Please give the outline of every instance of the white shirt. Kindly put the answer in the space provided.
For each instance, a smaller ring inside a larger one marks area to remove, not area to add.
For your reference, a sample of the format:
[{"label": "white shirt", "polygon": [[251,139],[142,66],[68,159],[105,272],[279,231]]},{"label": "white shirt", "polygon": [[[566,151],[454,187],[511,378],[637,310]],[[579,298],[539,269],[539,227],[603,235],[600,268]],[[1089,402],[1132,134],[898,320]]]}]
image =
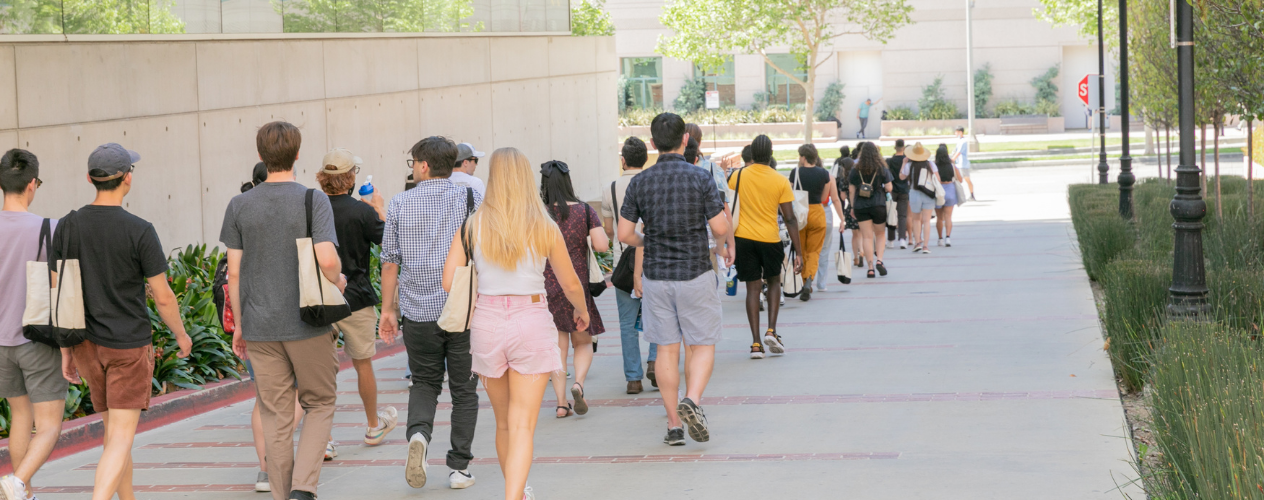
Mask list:
[{"label": "white shirt", "polygon": [[466,173],[454,170],[451,174],[450,179],[456,185],[471,187],[481,196],[485,196],[486,187],[482,180]]},{"label": "white shirt", "polygon": [[963,136],[958,140],[955,153],[961,154],[957,163],[957,167],[962,170],[969,169],[970,165],[968,157],[969,153],[969,143],[967,138]]},{"label": "white shirt", "polygon": [[521,296],[541,294],[546,294],[544,272],[547,259],[543,258],[535,258],[531,253],[518,262],[515,270],[508,270],[486,260],[476,242],[473,251],[474,264],[478,274],[478,291],[479,295],[498,296]]}]

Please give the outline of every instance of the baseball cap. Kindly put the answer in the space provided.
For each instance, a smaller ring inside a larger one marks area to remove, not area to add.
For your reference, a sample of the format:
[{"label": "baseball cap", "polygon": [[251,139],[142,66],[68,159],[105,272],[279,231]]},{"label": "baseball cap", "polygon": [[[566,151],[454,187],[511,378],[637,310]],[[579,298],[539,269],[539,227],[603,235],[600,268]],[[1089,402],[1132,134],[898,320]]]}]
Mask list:
[{"label": "baseball cap", "polygon": [[472,157],[475,158],[480,158],[484,157],[485,153],[477,150],[469,143],[460,143],[458,146],[458,153],[456,159],[457,162],[463,161]]},{"label": "baseball cap", "polygon": [[133,151],[128,150],[116,143],[107,143],[96,148],[90,155],[88,159],[89,176],[95,181],[102,182],[113,180],[121,177],[131,171],[134,163],[140,160],[140,155]]},{"label": "baseball cap", "polygon": [[353,155],[349,150],[342,148],[335,148],[325,155],[322,162],[325,174],[341,174],[349,172],[362,164],[362,160],[358,157]]}]

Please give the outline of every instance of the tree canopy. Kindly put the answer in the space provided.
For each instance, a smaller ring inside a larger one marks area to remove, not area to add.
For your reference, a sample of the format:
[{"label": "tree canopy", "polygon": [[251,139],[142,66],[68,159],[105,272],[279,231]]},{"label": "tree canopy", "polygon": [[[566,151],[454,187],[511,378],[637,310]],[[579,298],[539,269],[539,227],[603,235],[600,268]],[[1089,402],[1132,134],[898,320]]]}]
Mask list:
[{"label": "tree canopy", "polygon": [[571,7],[571,31],[573,36],[613,36],[615,32],[615,27],[608,12],[604,10],[604,0],[573,0]]},{"label": "tree canopy", "polygon": [[283,16],[284,31],[294,33],[350,32],[434,32],[483,31],[483,23],[462,22],[474,14],[472,0],[273,0],[273,8]]},{"label": "tree canopy", "polygon": [[184,33],[186,24],[170,12],[175,0],[6,0],[7,6],[0,8],[0,33],[23,34],[161,34]]}]

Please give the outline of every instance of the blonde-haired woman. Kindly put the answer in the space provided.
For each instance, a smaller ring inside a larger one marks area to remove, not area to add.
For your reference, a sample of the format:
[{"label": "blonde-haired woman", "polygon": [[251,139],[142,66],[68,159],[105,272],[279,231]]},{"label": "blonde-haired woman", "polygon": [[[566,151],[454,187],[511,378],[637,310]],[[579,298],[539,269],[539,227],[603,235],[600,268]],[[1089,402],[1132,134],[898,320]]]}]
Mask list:
[{"label": "blonde-haired woman", "polygon": [[568,300],[574,308],[574,320],[578,330],[586,329],[590,320],[582,283],[576,273],[560,231],[537,194],[539,190],[530,162],[515,148],[500,148],[490,156],[487,191],[481,207],[468,219],[463,232],[456,233],[444,268],[443,287],[450,292],[454,271],[467,263],[465,240],[469,242],[478,281],[479,295],[471,323],[472,371],[481,376],[496,419],[496,451],[505,480],[505,500],[535,499],[526,483],[533,455],[533,436],[549,374],[563,370],[558,347],[558,333],[547,303],[544,272],[547,263],[553,268]]}]

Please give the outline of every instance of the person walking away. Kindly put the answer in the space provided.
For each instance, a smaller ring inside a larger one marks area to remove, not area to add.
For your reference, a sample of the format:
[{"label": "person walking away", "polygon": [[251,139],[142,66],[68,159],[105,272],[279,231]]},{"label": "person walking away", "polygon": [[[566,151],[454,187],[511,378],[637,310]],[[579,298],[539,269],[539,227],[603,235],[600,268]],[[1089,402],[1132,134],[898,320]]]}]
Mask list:
[{"label": "person walking away", "polygon": [[388,206],[382,246],[382,312],[379,322],[379,334],[390,343],[400,332],[400,320],[413,384],[409,390],[407,429],[408,449],[404,476],[411,487],[420,488],[426,484],[428,471],[427,452],[433,436],[434,422],[446,366],[452,402],[450,439],[451,449],[446,456],[450,487],[460,489],[473,485],[475,479],[468,469],[478,413],[477,379],[472,376],[470,332],[446,332],[436,325],[448,295],[443,286],[444,257],[449,254],[451,241],[468,215],[477,209],[483,198],[476,190],[454,184],[450,178],[459,147],[446,137],[432,136],[421,140],[412,147],[407,164],[413,168],[417,186],[394,197]]},{"label": "person walking away", "polygon": [[[295,240],[311,234],[319,272],[342,292],[346,286],[346,277],[342,274],[332,210],[327,195],[298,183],[292,170],[301,145],[301,133],[295,125],[278,121],[262,125],[256,136],[257,149],[268,170],[268,180],[233,198],[226,210],[219,240],[227,247],[229,296],[234,314],[233,350],[241,359],[249,359],[254,370],[266,443],[268,478],[274,500],[315,498],[322,461],[328,448],[336,402],[336,378],[339,365],[336,354],[336,334],[331,326],[315,327],[296,317],[299,310],[299,280]],[[305,413],[297,450],[293,446],[296,396]],[[311,209],[310,226],[306,208],[309,195]]]},{"label": "person walking away", "polygon": [[89,387],[91,402],[105,425],[104,447],[96,469],[92,500],[108,500],[117,494],[122,499],[134,498],[131,450],[141,412],[149,407],[155,358],[152,327],[146,303],[146,283],[150,288],[160,319],[174,333],[181,359],[189,355],[193,344],[185,330],[175,295],[166,280],[167,263],[162,246],[152,224],[124,210],[123,200],[131,190],[138,154],[114,142],[97,147],[88,158],[88,178],[97,191],[94,201],[61,219],[53,236],[49,262],[73,258],[79,259],[86,329],[85,339],[75,347],[61,349],[63,375],[68,382],[79,383],[80,374]]},{"label": "person walking away", "polygon": [[546,267],[551,268],[571,311],[575,332],[588,329],[591,300],[586,298],[580,275],[572,264],[572,253],[537,192],[541,192],[526,156],[514,148],[495,149],[490,158],[488,196],[482,207],[466,222],[464,234],[453,234],[443,271],[443,288],[450,291],[457,268],[468,264],[467,253],[471,254],[477,275],[478,297],[470,323],[471,370],[482,378],[496,419],[495,447],[498,461],[505,479],[505,500],[534,500],[534,494],[527,481],[532,460],[534,433],[549,373],[557,375],[566,369],[558,345],[558,333],[546,289]]},{"label": "person walking away", "polygon": [[[606,331],[591,294],[585,285],[582,291],[590,317],[587,329],[580,329],[576,323],[574,307],[564,299],[566,292],[552,266],[546,265],[544,273],[549,306],[558,334],[556,340],[563,370],[552,374],[552,383],[557,402],[557,418],[565,418],[574,414],[585,415],[589,408],[584,396],[584,384],[592,362],[594,337]],[[609,243],[597,212],[575,196],[569,173],[569,168],[564,162],[550,161],[541,165],[541,190],[542,200],[562,234],[564,243],[569,252],[574,272],[585,277],[585,284],[589,275],[589,253],[595,251],[603,252],[609,249]],[[575,381],[569,391],[575,400],[573,407],[567,400],[565,391],[566,373],[566,361],[570,345],[574,346]],[[592,249],[588,243],[591,237]]]},{"label": "person walking away", "polygon": [[948,154],[947,145],[941,144],[937,147],[935,162],[941,183],[945,191],[945,204],[936,207],[936,229],[939,240],[937,246],[945,247],[952,247],[951,236],[953,226],[952,219],[953,209],[958,203],[954,180],[962,177],[961,171],[957,169]]},{"label": "person walking away", "polygon": [[[766,135],[758,135],[751,144],[753,164],[730,178],[729,182],[738,204],[738,225],[735,231],[737,279],[747,284],[746,311],[753,339],[750,352],[751,359],[764,359],[765,343],[772,354],[784,354],[784,344],[776,329],[781,291],[780,275],[785,257],[777,217],[780,212],[790,236],[795,257],[793,262],[795,274],[802,270],[803,256],[798,222],[795,217],[792,205],[794,198],[790,182],[768,165],[772,158],[772,142]],[[767,282],[768,327],[761,342],[759,327],[759,296]]]},{"label": "person walking away", "polygon": [[[912,232],[913,253],[930,254],[928,242],[931,224],[931,217],[935,208],[936,197],[933,189],[924,186],[939,182],[938,172],[934,164],[930,162],[931,152],[918,141],[909,150],[899,173],[900,177],[912,186],[909,195],[910,225]],[[930,179],[928,184],[924,180],[928,175]]]},{"label": "person walking away", "polygon": [[[703,132],[701,126],[689,122],[686,126],[686,132],[689,136],[691,143],[687,145],[685,154],[686,162],[693,164],[706,171],[714,179],[723,204],[726,218],[730,225],[732,220],[729,202],[730,198],[726,175],[723,168],[711,161],[709,156],[703,156],[700,149],[703,141]],[[735,251],[734,246],[735,242],[730,231],[729,238],[720,241],[709,234],[709,245],[712,252],[709,257],[717,274],[723,275],[726,268],[733,263]]]},{"label": "person walking away", "polygon": [[0,188],[4,195],[3,209],[0,213],[0,233],[6,236],[0,240],[0,396],[8,401],[10,410],[9,451],[13,473],[0,478],[0,498],[7,500],[23,500],[34,498],[32,479],[49,457],[59,437],[68,385],[61,372],[62,354],[59,348],[28,340],[23,334],[22,320],[25,308],[27,261],[48,261],[50,249],[42,242],[44,222],[48,221],[50,232],[56,229],[56,220],[43,218],[28,211],[42,182],[39,178],[39,162],[35,155],[23,149],[10,149],[0,159]]},{"label": "person walking away", "polygon": [[952,155],[951,159],[957,166],[960,178],[965,181],[970,193],[970,200],[975,202],[974,189],[970,175],[969,146],[969,141],[965,136],[965,132],[964,127],[956,127],[955,134],[957,138],[956,150]]},{"label": "person walking away", "polygon": [[851,210],[859,225],[860,239],[859,246],[855,247],[858,253],[863,252],[868,263],[867,278],[875,278],[875,268],[879,274],[886,277],[887,271],[883,262],[884,245],[881,241],[883,230],[887,217],[886,198],[892,189],[891,175],[876,146],[870,143],[860,145],[861,151],[857,165],[851,171],[849,180],[850,190]]},{"label": "person walking away", "polygon": [[[647,376],[653,386],[658,387],[654,367],[657,356],[657,346],[650,343],[645,371],[642,373],[639,334],[635,327],[637,317],[641,311],[641,296],[615,287],[616,304],[618,309],[623,363],[628,394],[640,394],[643,390],[642,378]],[[626,197],[627,185],[633,177],[641,172],[647,160],[647,148],[643,141],[636,137],[630,137],[624,142],[620,159],[623,174],[609,185],[609,189],[603,189],[602,200],[600,211],[607,237],[615,241],[617,224],[615,219]],[[644,255],[633,248],[630,254],[622,244],[613,245],[613,261],[616,267],[623,257],[638,258]]]},{"label": "person walking away", "polygon": [[871,99],[867,99],[859,107],[857,117],[860,123],[860,129],[857,134],[857,138],[866,138],[866,131],[871,111],[871,107],[881,101],[881,97],[878,101],[872,101]]},{"label": "person walking away", "polygon": [[[663,442],[671,446],[684,445],[684,426],[688,427],[689,436],[698,443],[711,439],[706,416],[699,404],[714,367],[715,345],[722,337],[722,309],[718,290],[722,283],[707,259],[707,227],[718,241],[727,237],[729,230],[718,191],[711,178],[685,161],[682,154],[689,140],[683,119],[673,113],[661,113],[650,123],[653,142],[660,154],[657,164],[631,179],[620,214],[618,237],[623,243],[643,249],[645,255],[641,285],[643,293],[643,319],[647,339],[658,344],[657,376],[668,419],[668,432]],[[686,350],[686,396],[677,403],[681,343]],[[636,221],[644,221],[644,234],[636,230]]]},{"label": "person walking away", "polygon": [[474,176],[479,160],[485,155],[482,151],[478,151],[469,143],[461,143],[457,145],[458,149],[457,158],[454,168],[450,177],[453,183],[459,186],[471,187],[478,192],[480,196],[485,196],[486,190],[484,182],[480,179]]},{"label": "person walking away", "polygon": [[356,176],[360,170],[362,161],[348,150],[337,148],[326,154],[322,162],[323,168],[315,175],[321,189],[328,195],[338,242],[338,252],[347,284],[344,295],[352,311],[351,316],[334,324],[334,330],[341,333],[344,343],[344,350],[352,360],[357,377],[358,393],[363,404],[367,423],[364,442],[372,447],[380,444],[397,425],[397,410],[389,405],[379,412],[377,402],[377,385],[372,360],[375,355],[378,317],[374,306],[380,302],[370,280],[370,254],[372,245],[381,244],[384,227],[384,201],[376,189],[370,198],[357,201],[350,195],[357,184]]},{"label": "person walking away", "polygon": [[893,180],[892,199],[896,202],[897,210],[897,225],[887,225],[887,236],[888,248],[895,248],[898,243],[899,249],[906,249],[908,238],[908,216],[910,192],[908,182],[899,175],[905,160],[905,141],[898,138],[895,142],[895,154],[886,160],[887,166]]},{"label": "person walking away", "polygon": [[816,277],[819,262],[828,229],[822,200],[831,196],[837,197],[836,187],[830,181],[830,175],[823,167],[816,147],[811,144],[804,144],[798,148],[799,158],[798,166],[790,173],[789,183],[793,186],[798,186],[808,192],[809,209],[807,219],[800,230],[800,241],[804,248],[802,274],[804,285],[799,297],[802,302],[810,301],[813,281]]},{"label": "person walking away", "polygon": [[[855,151],[845,145],[840,147],[840,158],[835,160],[835,170],[833,174],[836,190],[841,194],[838,200],[839,208],[843,215],[842,222],[839,226],[839,237],[843,239],[843,232],[847,230],[851,231],[852,248],[855,249],[852,266],[858,268],[864,266],[864,256],[860,249],[860,241],[859,224],[856,220],[852,211],[849,197],[850,189],[849,179],[855,164],[855,156],[859,150],[859,145]],[[840,241],[840,248],[844,246]]]},{"label": "person walking away", "polygon": [[[835,212],[841,205],[838,201],[838,197],[834,174],[827,170],[829,184],[836,187],[822,195],[822,206],[826,215],[825,232],[817,268],[828,274],[830,269],[834,269],[830,265],[830,257],[833,252],[828,249],[833,247],[835,219],[841,221],[841,217],[835,218]],[[827,290],[828,278],[819,278],[813,283],[817,291],[823,292]]]}]

